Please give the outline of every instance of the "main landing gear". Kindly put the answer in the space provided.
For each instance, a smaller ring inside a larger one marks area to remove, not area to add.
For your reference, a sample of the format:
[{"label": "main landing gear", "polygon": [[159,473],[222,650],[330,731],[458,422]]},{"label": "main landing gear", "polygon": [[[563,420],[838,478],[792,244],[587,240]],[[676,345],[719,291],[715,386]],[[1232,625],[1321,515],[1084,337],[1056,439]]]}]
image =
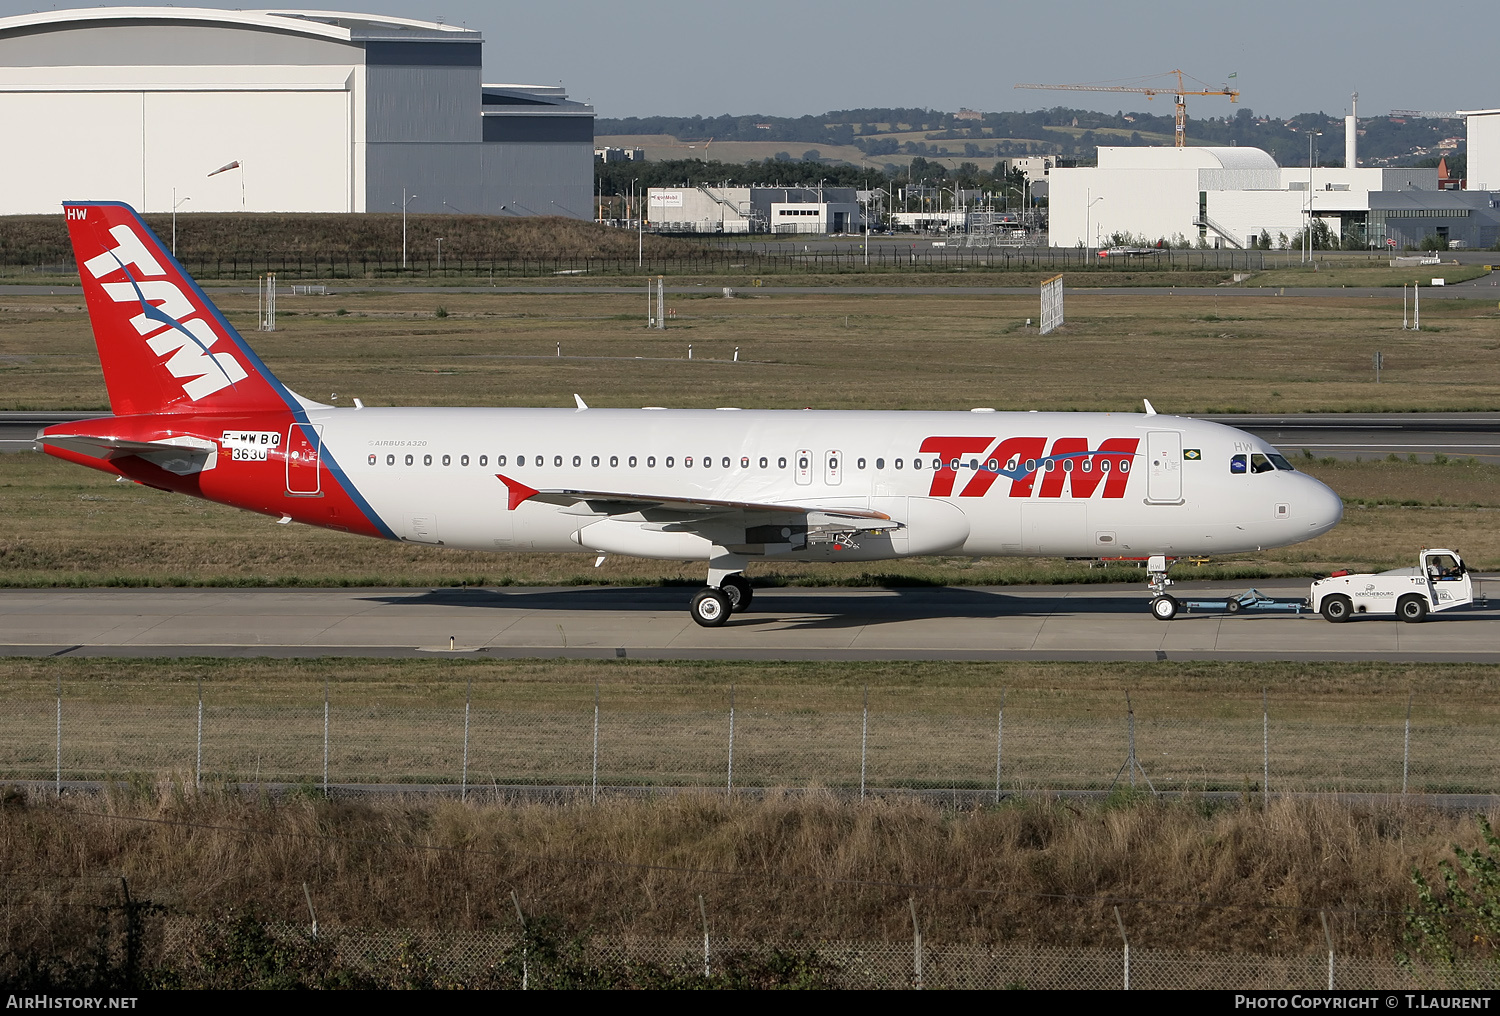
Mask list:
[{"label": "main landing gear", "polygon": [[690,615],[699,626],[718,627],[725,624],[731,614],[746,611],[753,598],[753,588],[742,572],[746,560],[735,555],[722,555],[711,560],[707,586],[695,593],[690,602]]}]

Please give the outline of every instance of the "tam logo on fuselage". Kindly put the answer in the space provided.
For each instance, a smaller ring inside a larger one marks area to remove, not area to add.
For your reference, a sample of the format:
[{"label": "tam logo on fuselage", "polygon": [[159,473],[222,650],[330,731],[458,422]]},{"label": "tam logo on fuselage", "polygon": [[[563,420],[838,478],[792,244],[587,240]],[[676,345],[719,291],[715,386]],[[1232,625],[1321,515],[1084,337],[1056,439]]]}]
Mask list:
[{"label": "tam logo on fuselage", "polygon": [[[1091,449],[1086,438],[1056,438],[1048,450],[1046,437],[1004,437],[927,437],[919,450],[934,455],[929,497],[952,497],[961,470],[969,470],[972,475],[956,496],[961,497],[984,497],[1002,476],[1009,481],[1008,497],[1017,498],[1062,498],[1066,492],[1070,498],[1124,498],[1139,438],[1113,438],[1103,441],[1097,449]],[[1040,489],[1037,493],[1037,474],[1041,474]]]},{"label": "tam logo on fuselage", "polygon": [[[164,358],[164,366],[173,377],[182,380],[182,389],[189,399],[196,401],[245,379],[249,373],[231,353],[209,351],[219,338],[210,323],[201,316],[177,283],[166,277],[168,273],[132,229],[123,223],[108,230],[117,245],[84,262],[84,268],[97,280],[119,272],[125,281],[100,282],[103,291],[116,303],[140,305],[141,312],[128,321],[156,355]],[[69,208],[69,219],[83,219],[88,209]]]}]

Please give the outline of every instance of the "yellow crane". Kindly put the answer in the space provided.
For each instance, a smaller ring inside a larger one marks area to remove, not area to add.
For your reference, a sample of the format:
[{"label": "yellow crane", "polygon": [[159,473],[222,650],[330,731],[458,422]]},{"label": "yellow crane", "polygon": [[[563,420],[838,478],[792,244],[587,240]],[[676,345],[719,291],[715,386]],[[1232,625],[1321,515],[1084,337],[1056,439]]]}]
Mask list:
[{"label": "yellow crane", "polygon": [[[1175,76],[1177,80],[1176,87],[1152,87],[1132,85],[1064,84],[1016,84],[1015,89],[1026,89],[1107,92],[1117,92],[1143,94],[1150,100],[1159,94],[1165,95],[1169,94],[1175,96],[1175,147],[1185,147],[1186,107],[1185,97],[1189,95],[1200,96],[1218,95],[1227,96],[1231,102],[1237,102],[1240,93],[1226,85],[1216,89],[1186,90],[1183,81],[1184,74],[1179,68],[1155,77]],[[1200,85],[1205,83],[1194,80]]]}]

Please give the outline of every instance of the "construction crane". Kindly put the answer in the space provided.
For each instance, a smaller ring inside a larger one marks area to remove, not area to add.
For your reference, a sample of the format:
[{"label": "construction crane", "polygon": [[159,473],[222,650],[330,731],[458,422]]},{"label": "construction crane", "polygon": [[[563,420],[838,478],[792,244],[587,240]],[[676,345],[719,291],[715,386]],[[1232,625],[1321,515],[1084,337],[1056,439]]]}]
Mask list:
[{"label": "construction crane", "polygon": [[[1152,99],[1158,94],[1175,96],[1175,147],[1185,147],[1186,107],[1185,97],[1189,95],[1200,96],[1218,95],[1227,96],[1231,102],[1238,102],[1239,91],[1228,88],[1227,84],[1218,89],[1188,90],[1183,85],[1184,73],[1179,68],[1154,77],[1176,75],[1177,87],[1150,87],[1127,85],[1063,84],[1058,85],[1038,84],[1018,84],[1013,87],[1020,89],[1057,90],[1103,92],[1115,92],[1143,94]],[[1206,83],[1194,80],[1201,85]]]}]

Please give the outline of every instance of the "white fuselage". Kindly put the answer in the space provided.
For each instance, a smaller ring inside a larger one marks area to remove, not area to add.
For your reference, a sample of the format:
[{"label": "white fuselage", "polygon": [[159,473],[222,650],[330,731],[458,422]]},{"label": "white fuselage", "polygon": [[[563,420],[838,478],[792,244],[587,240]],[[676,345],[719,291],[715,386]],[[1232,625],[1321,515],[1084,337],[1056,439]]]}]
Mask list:
[{"label": "white fuselage", "polygon": [[336,465],[397,539],[477,550],[599,551],[665,558],[706,558],[717,541],[636,516],[608,518],[581,504],[565,507],[528,500],[509,510],[505,477],[539,490],[562,489],[722,501],[866,508],[887,514],[902,527],[893,533],[837,544],[788,545],[774,533],[722,538],[759,547],[763,556],[845,560],[941,553],[970,555],[1131,556],[1235,553],[1296,543],[1326,532],[1341,518],[1341,501],[1325,484],[1288,468],[1232,471],[1231,460],[1275,453],[1251,434],[1217,424],[1157,414],[555,409],[310,409],[307,419],[320,430],[325,464]]}]

